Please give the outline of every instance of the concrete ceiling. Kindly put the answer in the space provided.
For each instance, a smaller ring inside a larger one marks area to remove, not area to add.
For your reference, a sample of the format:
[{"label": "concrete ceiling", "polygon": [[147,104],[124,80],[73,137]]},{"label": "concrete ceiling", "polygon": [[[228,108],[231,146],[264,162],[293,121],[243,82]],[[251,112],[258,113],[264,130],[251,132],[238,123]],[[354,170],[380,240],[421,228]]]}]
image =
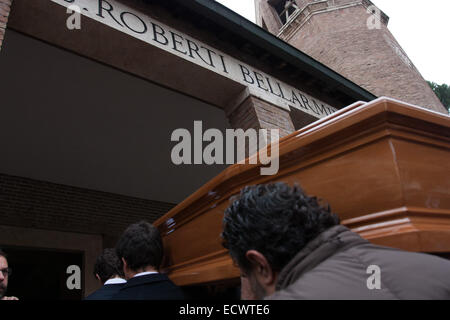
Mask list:
[{"label": "concrete ceiling", "polygon": [[205,103],[158,86],[144,80],[82,57],[8,29],[0,56],[0,68],[2,75],[0,79],[1,96],[0,113],[0,172],[13,175],[142,198],[177,203],[181,201],[226,167],[225,166],[187,165],[177,166],[171,163],[171,150],[176,143],[170,141],[171,133],[178,128],[185,128],[193,132],[193,120],[203,120],[204,128],[216,128],[223,131],[230,126],[223,111]]}]

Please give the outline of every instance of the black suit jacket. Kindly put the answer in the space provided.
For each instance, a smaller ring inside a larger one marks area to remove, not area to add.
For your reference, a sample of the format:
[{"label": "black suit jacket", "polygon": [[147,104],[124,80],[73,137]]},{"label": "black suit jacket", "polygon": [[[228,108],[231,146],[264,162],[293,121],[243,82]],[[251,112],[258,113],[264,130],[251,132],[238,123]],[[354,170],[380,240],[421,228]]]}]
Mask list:
[{"label": "black suit jacket", "polygon": [[128,280],[128,281],[113,298],[113,300],[180,300],[184,299],[184,295],[181,289],[172,282],[166,275],[157,273],[159,274],[153,274],[135,277]]},{"label": "black suit jacket", "polygon": [[111,284],[103,285],[101,288],[94,292],[92,294],[85,298],[85,300],[111,300],[119,291],[125,284],[126,283],[123,283],[119,284]]}]

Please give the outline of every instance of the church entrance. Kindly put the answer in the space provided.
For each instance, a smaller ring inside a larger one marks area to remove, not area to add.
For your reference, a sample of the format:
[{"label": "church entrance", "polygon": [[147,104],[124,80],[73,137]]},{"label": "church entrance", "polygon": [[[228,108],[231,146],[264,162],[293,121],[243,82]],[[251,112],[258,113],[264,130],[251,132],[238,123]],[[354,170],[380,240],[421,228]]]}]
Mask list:
[{"label": "church entrance", "polygon": [[[67,285],[67,279],[71,276],[67,272],[68,266],[77,266],[82,269],[84,252],[54,250],[19,247],[9,247],[2,247],[8,255],[8,264],[12,269],[12,273],[9,282],[7,296],[15,296],[22,300],[82,300],[82,289],[69,289]],[[82,278],[82,272],[78,275]]]}]

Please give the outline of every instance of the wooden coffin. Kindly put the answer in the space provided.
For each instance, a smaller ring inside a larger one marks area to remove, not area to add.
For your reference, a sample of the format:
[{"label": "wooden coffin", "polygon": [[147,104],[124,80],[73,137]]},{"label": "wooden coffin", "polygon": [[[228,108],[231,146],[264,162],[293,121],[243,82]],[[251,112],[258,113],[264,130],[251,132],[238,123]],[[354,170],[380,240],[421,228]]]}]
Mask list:
[{"label": "wooden coffin", "polygon": [[223,213],[229,203],[229,198],[238,193],[243,186],[277,181],[300,184],[309,194],[325,200],[331,205],[332,210],[340,216],[342,223],[374,243],[414,251],[441,253],[450,253],[450,118],[444,115],[387,98],[381,98],[369,103],[357,103],[315,123],[280,140],[280,170],[276,176],[261,176],[258,165],[235,165],[228,168],[156,222],[163,236],[166,252],[165,268],[172,280],[179,285],[205,284],[236,279],[240,274],[221,245],[221,232]]}]

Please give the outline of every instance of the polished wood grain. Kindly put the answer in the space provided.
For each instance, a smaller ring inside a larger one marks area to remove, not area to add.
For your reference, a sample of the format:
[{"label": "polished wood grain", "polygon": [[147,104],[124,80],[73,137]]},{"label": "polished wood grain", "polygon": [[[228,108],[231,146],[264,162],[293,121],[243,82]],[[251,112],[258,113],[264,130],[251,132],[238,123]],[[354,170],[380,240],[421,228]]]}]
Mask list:
[{"label": "polished wood grain", "polygon": [[450,117],[387,98],[381,98],[367,104],[359,102],[312,124],[280,140],[280,170],[276,176],[260,176],[260,165],[235,165],[228,168],[156,222],[162,234],[166,248],[166,261],[164,267],[175,282],[180,285],[204,284],[235,279],[240,275],[221,245],[222,214],[229,204],[230,197],[237,194],[244,186],[270,182],[281,181],[291,184],[298,183],[310,194],[326,200],[341,218],[343,224],[375,243],[407,250],[438,253],[450,252]]}]

